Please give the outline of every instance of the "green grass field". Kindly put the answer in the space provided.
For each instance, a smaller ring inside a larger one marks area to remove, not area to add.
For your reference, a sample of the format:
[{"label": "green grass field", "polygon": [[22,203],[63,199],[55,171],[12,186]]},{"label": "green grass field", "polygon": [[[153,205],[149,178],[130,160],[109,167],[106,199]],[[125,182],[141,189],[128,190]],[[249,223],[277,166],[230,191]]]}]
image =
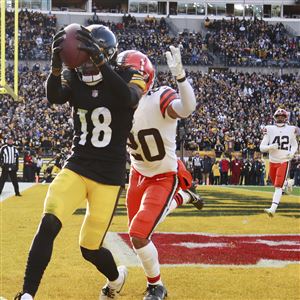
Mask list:
[{"label": "green grass field", "polygon": [[[229,299],[251,300],[258,299],[286,299],[293,300],[300,299],[300,200],[296,190],[294,195],[284,195],[275,218],[271,219],[263,213],[263,209],[270,206],[272,194],[266,187],[258,188],[250,188],[215,186],[200,186],[199,191],[205,199],[206,205],[202,211],[195,210],[193,206],[186,206],[178,209],[156,228],[158,232],[199,233],[215,235],[261,235],[276,234],[297,235],[298,262],[280,265],[266,265],[259,267],[255,265],[226,266],[210,265],[162,265],[162,278],[168,290],[170,300],[190,300],[197,299],[208,300]],[[1,265],[1,275],[0,298],[13,299],[14,295],[21,289],[26,261],[29,248],[41,216],[44,198],[47,191],[47,185],[37,185],[23,192],[22,198],[12,197],[1,203],[1,247],[0,251]],[[84,208],[81,208],[72,216],[62,230],[55,243],[52,259],[45,273],[35,300],[87,300],[98,299],[100,289],[105,282],[104,278],[89,264],[82,259],[78,245],[78,238],[80,227],[83,217]],[[137,266],[130,266],[128,279],[119,299],[142,299],[146,282],[141,268]],[[122,197],[110,229],[111,232],[127,232],[126,208]],[[122,247],[115,254],[116,260],[120,263]],[[116,250],[116,246],[106,242],[106,246]],[[250,258],[255,252],[249,252],[244,255]]]}]

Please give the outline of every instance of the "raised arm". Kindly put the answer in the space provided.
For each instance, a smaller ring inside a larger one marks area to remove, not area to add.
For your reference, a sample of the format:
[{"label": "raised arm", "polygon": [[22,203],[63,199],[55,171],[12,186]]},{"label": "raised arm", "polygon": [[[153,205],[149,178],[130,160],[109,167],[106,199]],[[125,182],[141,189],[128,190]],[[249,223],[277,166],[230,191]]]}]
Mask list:
[{"label": "raised arm", "polygon": [[166,51],[167,62],[170,70],[172,74],[176,79],[179,91],[180,99],[175,100],[168,106],[167,111],[169,116],[174,119],[179,118],[186,118],[195,110],[196,106],[196,100],[194,92],[192,87],[186,78],[181,59],[180,48],[175,48],[174,46],[170,46],[170,51]]},{"label": "raised arm", "polygon": [[54,36],[52,46],[51,68],[51,72],[47,79],[46,84],[46,95],[49,102],[53,104],[61,104],[65,103],[69,100],[71,95],[71,91],[67,84],[62,84],[61,74],[62,70],[62,62],[58,53],[62,50],[61,45],[62,42],[65,38],[65,31],[61,30]]}]

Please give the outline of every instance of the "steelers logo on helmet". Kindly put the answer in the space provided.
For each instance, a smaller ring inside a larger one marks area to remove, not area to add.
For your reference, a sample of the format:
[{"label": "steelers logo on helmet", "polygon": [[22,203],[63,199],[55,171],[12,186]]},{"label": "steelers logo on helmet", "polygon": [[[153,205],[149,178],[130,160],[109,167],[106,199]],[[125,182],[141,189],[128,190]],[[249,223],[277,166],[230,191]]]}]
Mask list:
[{"label": "steelers logo on helmet", "polygon": [[155,71],[153,66],[151,62],[147,56],[141,52],[136,50],[128,50],[120,53],[117,57],[117,65],[121,67],[126,67],[131,68],[137,71],[143,76],[143,80],[144,80],[146,84],[145,93],[149,91],[152,87],[154,83],[155,75]]},{"label": "steelers logo on helmet", "polygon": [[275,111],[277,112],[275,112],[273,117],[275,121],[276,125],[281,126],[282,126],[288,122],[288,112],[284,109],[280,108]]},{"label": "steelers logo on helmet", "polygon": [[[107,61],[111,64],[115,64],[116,59],[117,55],[118,43],[116,37],[112,31],[107,27],[103,25],[94,24],[86,27],[91,33],[91,35],[97,43],[99,47],[103,49],[103,53]],[[76,69],[78,73],[81,80],[88,85],[93,86],[97,84],[102,81],[103,77],[101,73],[91,60],[88,61]]]}]

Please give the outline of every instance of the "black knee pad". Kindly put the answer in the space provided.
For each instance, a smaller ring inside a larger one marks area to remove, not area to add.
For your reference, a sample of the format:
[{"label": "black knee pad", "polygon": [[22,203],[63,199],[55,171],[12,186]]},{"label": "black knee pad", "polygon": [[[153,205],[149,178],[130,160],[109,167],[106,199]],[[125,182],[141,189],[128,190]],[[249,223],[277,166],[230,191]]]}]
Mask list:
[{"label": "black knee pad", "polygon": [[92,262],[95,259],[93,259],[95,255],[95,250],[90,250],[83,247],[80,247],[81,252],[83,257],[88,261]]},{"label": "black knee pad", "polygon": [[109,250],[103,247],[101,247],[98,249],[94,250],[90,250],[81,246],[80,248],[81,250],[82,256],[88,261],[94,263],[97,261],[102,260],[107,260],[107,256],[111,256],[111,254]]},{"label": "black knee pad", "polygon": [[55,215],[46,213],[42,219],[39,229],[39,232],[45,235],[48,235],[52,237],[56,237],[60,230],[62,226],[62,225],[60,221]]}]

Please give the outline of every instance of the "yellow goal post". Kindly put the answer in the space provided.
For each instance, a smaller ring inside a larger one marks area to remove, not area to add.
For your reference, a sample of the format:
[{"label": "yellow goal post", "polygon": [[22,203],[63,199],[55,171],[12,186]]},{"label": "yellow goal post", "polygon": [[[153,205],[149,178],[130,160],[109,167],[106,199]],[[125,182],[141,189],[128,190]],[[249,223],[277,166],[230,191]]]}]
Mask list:
[{"label": "yellow goal post", "polygon": [[1,39],[0,43],[1,47],[1,58],[0,56],[1,65],[0,70],[1,68],[0,87],[0,94],[8,94],[12,96],[14,100],[18,101],[18,46],[19,46],[18,42],[19,12],[19,0],[14,0],[14,88],[10,87],[6,81],[6,60],[5,55],[6,51],[5,47],[6,31],[6,0],[1,0]]}]

